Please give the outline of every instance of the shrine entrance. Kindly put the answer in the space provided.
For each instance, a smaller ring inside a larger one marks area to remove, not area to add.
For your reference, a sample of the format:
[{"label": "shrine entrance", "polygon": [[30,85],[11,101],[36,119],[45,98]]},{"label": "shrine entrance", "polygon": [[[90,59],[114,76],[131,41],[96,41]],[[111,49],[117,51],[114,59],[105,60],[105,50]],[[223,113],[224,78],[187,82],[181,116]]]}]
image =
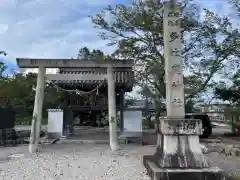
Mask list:
[{"label": "shrine entrance", "polygon": [[[132,91],[133,83],[132,61],[120,60],[109,60],[101,61],[65,59],[28,59],[18,58],[17,63],[20,68],[39,68],[33,116],[29,151],[33,152],[37,150],[37,145],[41,123],[42,105],[43,101],[44,85],[46,82],[50,85],[54,86],[60,90],[65,92],[63,107],[52,107],[58,109],[62,109],[63,113],[63,135],[68,137],[78,135],[77,130],[78,127],[88,126],[93,126],[97,127],[109,125],[110,145],[112,149],[117,149],[117,144],[118,139],[117,132],[117,125],[121,131],[123,128],[124,93]],[[46,68],[59,68],[59,74],[49,74],[45,75]]]}]

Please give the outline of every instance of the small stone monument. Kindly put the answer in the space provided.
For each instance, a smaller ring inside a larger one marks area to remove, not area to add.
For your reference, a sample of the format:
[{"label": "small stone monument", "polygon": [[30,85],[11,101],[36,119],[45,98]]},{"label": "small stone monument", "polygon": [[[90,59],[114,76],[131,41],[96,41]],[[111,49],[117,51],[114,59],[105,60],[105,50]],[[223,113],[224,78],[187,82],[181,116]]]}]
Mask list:
[{"label": "small stone monument", "polygon": [[220,180],[224,179],[223,175],[218,168],[209,167],[208,163],[203,154],[201,148],[199,141],[199,136],[202,132],[202,124],[200,120],[194,119],[185,119],[184,95],[183,70],[181,56],[181,27],[180,29],[181,20],[180,5],[176,4],[164,3],[164,19],[163,23],[164,27],[164,45],[165,65],[166,95],[167,117],[160,120],[156,153],[153,155],[147,155],[143,157],[143,163],[148,173],[152,180],[174,180],[178,179],[191,180]]},{"label": "small stone monument", "polygon": [[51,139],[58,139],[62,137],[63,133],[63,110],[61,109],[48,109],[48,138]]}]

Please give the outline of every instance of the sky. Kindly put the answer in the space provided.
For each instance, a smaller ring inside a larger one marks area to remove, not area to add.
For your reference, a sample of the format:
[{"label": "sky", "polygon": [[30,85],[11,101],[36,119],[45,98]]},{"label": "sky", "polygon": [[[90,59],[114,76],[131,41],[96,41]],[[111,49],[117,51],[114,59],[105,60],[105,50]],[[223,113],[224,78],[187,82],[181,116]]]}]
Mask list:
[{"label": "sky", "polygon": [[[92,49],[99,49],[107,53],[113,52],[114,48],[105,45],[109,42],[101,40],[98,36],[98,30],[94,28],[90,18],[88,16],[101,12],[102,9],[108,5],[125,4],[131,4],[131,0],[0,0],[0,50],[4,50],[8,53],[8,57],[1,57],[8,65],[12,70],[17,68],[15,59],[18,57],[39,58],[70,58],[76,56],[79,48],[86,46]],[[208,8],[216,12],[225,12],[227,13],[226,0],[199,0],[195,2],[201,6]]]}]

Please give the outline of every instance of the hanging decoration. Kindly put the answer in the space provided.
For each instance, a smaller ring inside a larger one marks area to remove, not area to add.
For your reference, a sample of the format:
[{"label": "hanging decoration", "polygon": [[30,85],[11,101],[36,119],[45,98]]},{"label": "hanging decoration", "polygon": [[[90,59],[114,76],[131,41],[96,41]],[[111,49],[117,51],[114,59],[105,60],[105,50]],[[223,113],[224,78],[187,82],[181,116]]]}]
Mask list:
[{"label": "hanging decoration", "polygon": [[96,95],[100,94],[99,93],[99,88],[101,88],[106,81],[105,78],[103,82],[102,82],[95,88],[90,91],[87,92],[78,90],[77,89],[73,90],[68,90],[60,87],[56,84],[49,80],[46,80],[46,82],[47,84],[57,88],[57,92],[58,91],[73,92],[77,94],[75,95],[81,95],[79,96],[86,95],[90,95],[92,93],[96,92]]}]

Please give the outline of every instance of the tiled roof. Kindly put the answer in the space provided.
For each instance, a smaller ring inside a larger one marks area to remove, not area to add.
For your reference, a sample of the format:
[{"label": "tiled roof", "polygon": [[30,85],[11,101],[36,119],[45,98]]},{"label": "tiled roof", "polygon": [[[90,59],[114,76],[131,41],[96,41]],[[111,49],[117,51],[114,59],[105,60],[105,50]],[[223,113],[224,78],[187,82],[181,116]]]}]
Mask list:
[{"label": "tiled roof", "polygon": [[[91,84],[100,83],[104,81],[105,78],[106,80],[107,74],[103,73],[98,73],[90,71],[79,72],[79,71],[77,72],[63,72],[58,76],[69,74],[67,75],[74,75],[74,78],[71,78],[71,76],[67,79],[55,78],[49,79],[55,83],[60,84],[69,84],[67,85],[82,83],[87,83]],[[133,78],[134,76],[132,71],[124,71],[126,72],[120,71],[116,71],[118,72],[114,72],[115,78],[115,82],[118,84],[127,84],[131,86],[133,85]],[[77,79],[75,75],[84,75],[80,78],[82,79]],[[102,77],[102,78],[100,77],[101,75]]]}]

